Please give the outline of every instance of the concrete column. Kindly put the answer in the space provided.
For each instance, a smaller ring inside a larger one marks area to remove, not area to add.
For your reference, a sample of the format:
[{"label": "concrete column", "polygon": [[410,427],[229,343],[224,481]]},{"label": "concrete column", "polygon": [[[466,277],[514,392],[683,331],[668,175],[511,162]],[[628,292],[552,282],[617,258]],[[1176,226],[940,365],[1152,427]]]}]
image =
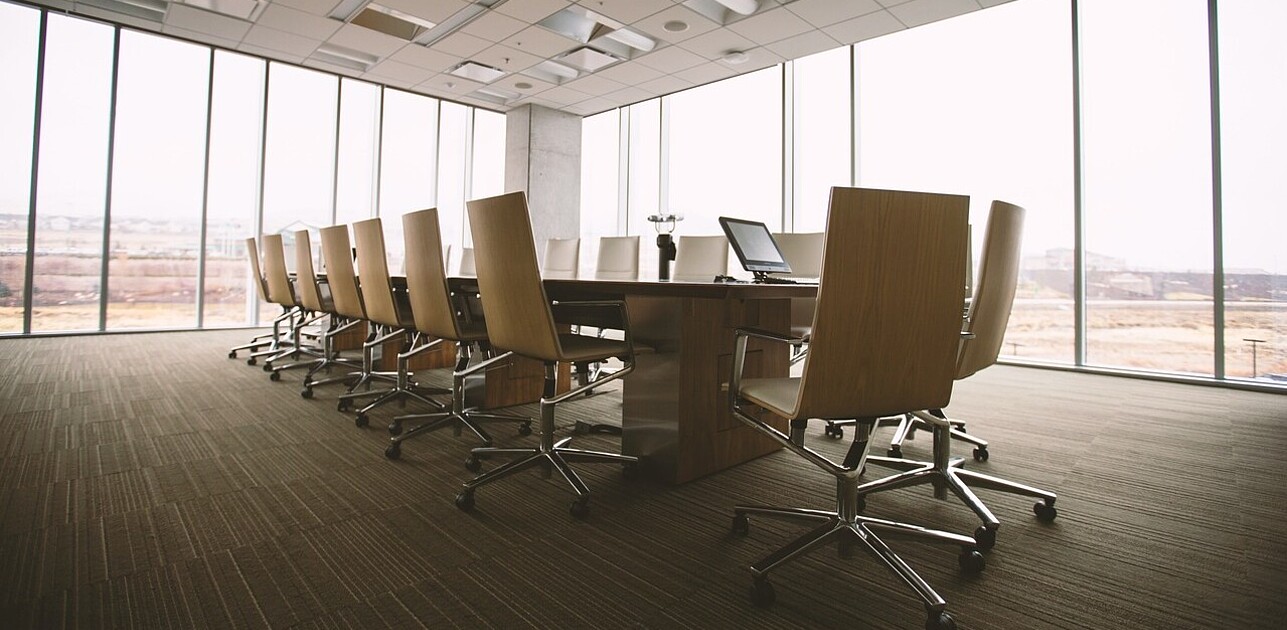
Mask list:
[{"label": "concrete column", "polygon": [[545,241],[550,238],[572,238],[580,236],[579,215],[580,201],[581,117],[537,105],[528,104],[507,112],[505,188],[509,192],[521,190],[526,192],[538,254],[543,256]]}]

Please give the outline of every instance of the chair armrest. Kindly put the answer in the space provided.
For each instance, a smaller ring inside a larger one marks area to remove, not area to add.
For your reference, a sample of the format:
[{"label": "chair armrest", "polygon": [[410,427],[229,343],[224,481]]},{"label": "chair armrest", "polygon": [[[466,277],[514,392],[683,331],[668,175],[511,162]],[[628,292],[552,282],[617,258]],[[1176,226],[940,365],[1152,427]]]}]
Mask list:
[{"label": "chair armrest", "polygon": [[735,337],[751,337],[764,339],[783,343],[796,344],[804,343],[808,341],[807,337],[797,337],[792,335],[759,329],[751,328],[739,328],[734,331]]}]

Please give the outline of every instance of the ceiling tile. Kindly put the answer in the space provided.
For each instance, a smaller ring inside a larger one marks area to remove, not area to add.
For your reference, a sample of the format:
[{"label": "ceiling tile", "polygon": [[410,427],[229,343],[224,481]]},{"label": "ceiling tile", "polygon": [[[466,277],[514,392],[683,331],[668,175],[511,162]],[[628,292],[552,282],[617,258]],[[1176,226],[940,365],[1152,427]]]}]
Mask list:
[{"label": "ceiling tile", "polygon": [[362,72],[310,58],[305,60],[301,63],[306,67],[331,73],[354,78],[361,76]]},{"label": "ceiling tile", "polygon": [[[671,43],[677,43],[719,28],[717,23],[684,6],[677,5],[634,23],[631,27],[639,30],[659,40]],[[681,32],[669,32],[663,26],[670,21],[679,21],[688,25],[687,29]]]},{"label": "ceiling tile", "polygon": [[303,62],[306,56],[298,55],[259,46],[243,41],[237,48],[237,50],[250,54],[274,60],[298,64]]},{"label": "ceiling tile", "polygon": [[339,0],[273,0],[273,4],[277,5],[281,5],[309,13],[318,16],[327,16],[333,8],[338,5]]},{"label": "ceiling tile", "polygon": [[651,92],[656,95],[664,95],[683,90],[691,87],[695,84],[675,76],[664,76],[657,79],[636,85],[641,89]]},{"label": "ceiling tile", "polygon": [[545,59],[499,44],[487,49],[471,57],[475,61],[498,68],[508,73],[520,72],[544,60]]},{"label": "ceiling tile", "polygon": [[236,40],[230,40],[203,33],[188,30],[167,25],[162,27],[162,33],[176,37],[208,44],[214,46],[229,49],[235,49],[239,42]]},{"label": "ceiling tile", "polygon": [[379,4],[413,16],[427,20],[436,24],[442,22],[469,4],[463,0],[377,0]]},{"label": "ceiling tile", "polygon": [[389,58],[400,62],[438,72],[444,71],[460,62],[462,58],[415,44],[411,44],[403,47],[391,55]]},{"label": "ceiling tile", "polygon": [[909,28],[952,17],[979,9],[978,3],[974,0],[912,0],[912,1],[889,8],[889,12]]},{"label": "ceiling tile", "polygon": [[584,101],[593,96],[565,86],[558,86],[553,88],[540,92],[538,97],[543,100],[556,103],[560,106],[568,105]]},{"label": "ceiling tile", "polygon": [[543,58],[549,58],[582,45],[574,40],[557,34],[538,26],[532,26],[499,42],[507,46],[518,49]]},{"label": "ceiling tile", "polygon": [[445,73],[441,73],[417,85],[416,88],[426,90],[432,94],[464,95],[484,86],[484,84]]},{"label": "ceiling tile", "polygon": [[[517,92],[524,95],[530,96],[555,87],[555,84],[521,74],[515,74],[513,75],[508,75],[497,80],[491,85],[507,90]],[[518,83],[524,83],[531,87],[518,87]]]},{"label": "ceiling tile", "polygon": [[593,76],[612,80],[626,85],[630,85],[664,76],[663,73],[641,64],[637,61],[627,61],[596,72]]},{"label": "ceiling tile", "polygon": [[707,62],[705,64],[676,73],[677,77],[689,81],[695,85],[701,85],[733,76],[736,72],[726,65],[720,62]]},{"label": "ceiling tile", "polygon": [[750,50],[744,51],[748,57],[747,61],[741,64],[726,64],[736,72],[740,74],[751,72],[778,64],[784,63],[786,59],[764,47],[758,47]]},{"label": "ceiling tile", "polygon": [[774,42],[806,32],[813,28],[809,23],[783,8],[777,8],[756,14],[731,25],[726,28],[760,45]]},{"label": "ceiling tile", "polygon": [[195,32],[208,34],[226,40],[240,41],[252,27],[251,23],[214,13],[193,8],[179,4],[171,4],[164,20],[167,25]]},{"label": "ceiling tile", "polygon": [[82,15],[137,28],[148,31],[156,31],[162,29],[163,23],[115,12],[84,4],[77,3],[76,12]]},{"label": "ceiling tile", "polygon": [[[262,13],[256,23],[267,27],[319,40],[325,40],[335,33],[344,24],[339,21],[321,17],[277,4],[270,4]],[[170,5],[172,10],[179,5]]]},{"label": "ceiling tile", "polygon": [[492,42],[470,34],[458,31],[434,43],[430,48],[449,54],[465,58],[469,58],[491,46]]},{"label": "ceiling tile", "polygon": [[636,62],[650,67],[664,74],[670,74],[705,63],[707,59],[678,46],[669,46],[646,55],[635,60]]},{"label": "ceiling tile", "polygon": [[622,83],[605,78],[597,74],[587,76],[565,83],[566,86],[588,94],[601,94],[619,90],[628,86]]},{"label": "ceiling tile", "polygon": [[301,59],[311,54],[321,42],[317,40],[261,26],[253,26],[242,40],[243,45],[250,45],[265,49],[288,53]]},{"label": "ceiling tile", "polygon": [[374,76],[381,79],[398,81],[406,85],[416,85],[438,74],[433,71],[392,60],[386,60],[371,67],[367,72],[365,76],[369,77]]},{"label": "ceiling tile", "polygon": [[754,43],[738,34],[726,29],[718,29],[685,41],[678,45],[707,59],[712,60],[718,59],[730,51],[744,51],[755,47]]},{"label": "ceiling tile", "polygon": [[769,50],[785,59],[796,59],[842,46],[843,45],[820,31],[814,30],[766,46]]},{"label": "ceiling tile", "polygon": [[984,8],[988,8],[992,7],[997,6],[1011,2],[1013,0],[978,0],[979,4]]},{"label": "ceiling tile", "polygon": [[577,0],[579,4],[592,11],[628,25],[673,6],[672,0]]},{"label": "ceiling tile", "polygon": [[327,40],[331,44],[368,53],[384,59],[409,43],[405,40],[359,26],[351,24],[346,24]]},{"label": "ceiling tile", "polygon": [[802,18],[816,27],[828,26],[874,12],[881,10],[882,6],[874,0],[798,0],[788,5],[786,9]]},{"label": "ceiling tile", "polygon": [[498,42],[526,28],[530,24],[494,11],[488,11],[462,28],[461,31],[493,42]]},{"label": "ceiling tile", "polygon": [[903,24],[886,11],[879,11],[830,26],[822,29],[822,31],[843,44],[850,44],[906,29]]},{"label": "ceiling tile", "polygon": [[618,108],[618,104],[604,98],[596,97],[565,107],[565,110],[581,116],[587,116],[600,113]]},{"label": "ceiling tile", "polygon": [[495,8],[495,11],[528,23],[535,23],[572,4],[566,0],[516,0],[511,2],[506,2]]},{"label": "ceiling tile", "polygon": [[628,87],[624,89],[604,95],[603,97],[620,105],[627,105],[654,98],[655,94],[649,92],[635,87]]}]

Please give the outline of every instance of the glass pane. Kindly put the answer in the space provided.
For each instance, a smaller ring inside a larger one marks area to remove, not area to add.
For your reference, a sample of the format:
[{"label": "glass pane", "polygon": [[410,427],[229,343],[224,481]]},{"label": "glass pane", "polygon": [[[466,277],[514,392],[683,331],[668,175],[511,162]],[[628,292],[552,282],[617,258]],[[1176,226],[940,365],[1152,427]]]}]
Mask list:
[{"label": "glass pane", "polygon": [[[469,144],[468,127],[470,108],[454,103],[442,103],[439,137],[437,203],[443,247],[450,246],[453,252],[459,252],[463,238],[466,189],[466,162]],[[401,223],[397,220],[397,248],[390,247],[391,266],[395,259],[400,259],[403,249]],[[390,234],[388,225],[385,232]]]},{"label": "glass pane", "polygon": [[1274,0],[1221,0],[1218,6],[1222,151],[1224,260],[1225,268],[1225,369],[1228,377],[1266,379],[1287,383],[1287,261],[1282,242],[1287,230],[1287,215],[1280,209],[1287,196],[1287,155],[1282,148],[1287,145],[1287,66],[1287,44],[1281,39],[1280,26],[1287,23],[1287,4]]},{"label": "glass pane", "polygon": [[0,94],[0,138],[6,138],[0,145],[0,333],[22,333],[24,301],[33,139],[36,70],[38,54],[40,11],[0,2],[0,80],[6,88]]},{"label": "glass pane", "polygon": [[254,313],[252,307],[257,291],[252,287],[243,239],[255,236],[259,191],[261,148],[264,108],[264,75],[267,67],[261,59],[216,50],[214,64],[214,89],[211,116],[210,152],[208,169],[206,275],[203,326],[253,324]]},{"label": "glass pane", "polygon": [[32,331],[98,330],[109,133],[114,29],[103,24],[48,13],[38,180],[32,323]]},{"label": "glass pane", "polygon": [[587,278],[592,278],[598,254],[598,237],[620,235],[619,216],[620,110],[615,109],[593,116],[584,118],[582,122],[580,190],[580,232],[582,240],[582,247],[580,276]]},{"label": "glass pane", "polygon": [[661,209],[660,194],[660,169],[661,99],[654,99],[630,106],[627,110],[629,123],[628,149],[627,222],[623,229],[626,235],[641,234],[640,261],[640,279],[657,279],[657,248],[649,245],[655,236],[654,225],[644,220],[647,216],[658,213]]},{"label": "glass pane", "polygon": [[675,233],[693,235],[718,235],[723,233],[717,219],[723,215],[765,222],[772,231],[782,228],[782,71],[780,65],[775,67],[692,89],[667,97],[669,106],[668,210],[685,216]]},{"label": "glass pane", "polygon": [[[506,150],[505,141],[507,121],[506,115],[479,109],[474,109],[472,165],[470,175],[470,199],[484,198],[505,193],[504,177]],[[473,245],[466,212],[462,217],[462,247]],[[450,253],[452,266],[458,264],[461,256],[461,248],[457,247]],[[450,265],[448,269],[456,269]]]},{"label": "glass pane", "polygon": [[1071,69],[1069,12],[1066,3],[1021,0],[869,41],[856,46],[859,135],[858,183],[863,186],[967,194],[971,196],[972,252],[978,258],[992,199],[998,199],[1026,207],[1019,286],[1001,355],[1066,363],[1074,361],[1074,322],[1071,256],[1073,245],[1073,170]]},{"label": "glass pane", "polygon": [[380,88],[372,84],[343,78],[341,92],[338,168],[338,178],[336,186],[336,211],[335,224],[345,224],[375,216],[375,201],[380,115]]},{"label": "glass pane", "polygon": [[380,216],[396,218],[409,211],[433,207],[435,199],[435,166],[439,100],[386,88],[384,100],[383,127],[381,146]]},{"label": "glass pane", "polygon": [[110,247],[107,316],[107,329],[193,327],[196,323],[196,302],[205,164],[206,116],[210,55],[209,48],[122,29],[120,44],[111,198]]},{"label": "glass pane", "polygon": [[[1212,232],[1209,85],[1205,2],[1198,0],[1086,0],[1081,3],[1082,108],[1087,320],[1087,363],[1173,372],[1213,374]],[[1140,46],[1140,33],[1148,32],[1150,45]]]},{"label": "glass pane", "polygon": [[793,222],[788,222],[795,232],[817,232],[825,229],[830,190],[834,186],[849,186],[851,181],[852,95],[849,84],[850,62],[850,47],[841,48],[795,60],[793,64],[794,112],[793,186],[794,208]]}]

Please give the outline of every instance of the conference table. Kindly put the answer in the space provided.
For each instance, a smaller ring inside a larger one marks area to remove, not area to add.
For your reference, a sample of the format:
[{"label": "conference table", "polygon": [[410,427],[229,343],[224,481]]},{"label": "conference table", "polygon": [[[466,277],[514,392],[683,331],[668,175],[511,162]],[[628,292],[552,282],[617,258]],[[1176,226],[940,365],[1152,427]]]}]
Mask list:
[{"label": "conference table", "polygon": [[[734,328],[750,327],[783,333],[790,331],[790,298],[815,297],[817,285],[548,279],[544,281],[548,298],[557,301],[598,300],[625,300],[633,338],[641,350],[636,357],[636,369],[622,380],[622,452],[640,458],[640,470],[646,477],[672,485],[687,482],[777,450],[779,445],[736,419],[729,412],[727,385],[732,369]],[[744,375],[750,378],[788,375],[790,346],[752,338],[749,344]]]}]

